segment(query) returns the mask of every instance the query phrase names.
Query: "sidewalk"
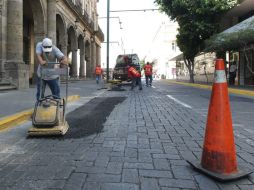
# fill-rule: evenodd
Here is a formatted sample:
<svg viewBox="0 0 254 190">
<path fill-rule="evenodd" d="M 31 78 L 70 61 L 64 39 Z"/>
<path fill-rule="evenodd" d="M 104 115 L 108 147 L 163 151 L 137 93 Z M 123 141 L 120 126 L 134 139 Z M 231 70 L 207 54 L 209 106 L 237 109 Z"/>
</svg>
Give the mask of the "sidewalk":
<svg viewBox="0 0 254 190">
<path fill-rule="evenodd" d="M 185 160 L 190 159 L 199 160 L 202 151 L 204 128 L 207 119 L 190 109 L 181 106 L 163 94 L 155 88 L 145 87 L 140 92 L 137 87 L 131 92 L 128 87 L 124 87 L 125 91 L 105 91 L 96 97 L 97 99 L 126 97 L 122 103 L 116 105 L 111 113 L 107 116 L 101 132 L 86 136 L 62 138 L 26 138 L 27 129 L 31 126 L 31 121 L 5 132 L 0 133 L 0 190 L 18 190 L 22 189 L 33 190 L 59 189 L 64 190 L 192 190 L 243 190 L 254 189 L 254 173 L 247 178 L 231 182 L 221 183 L 213 180 L 193 170 Z M 254 148 L 243 141 L 245 137 L 241 135 L 236 141 L 238 152 L 243 157 L 238 157 L 238 161 L 250 169 L 254 169 Z M 96 85 L 90 83 L 85 85 L 91 93 L 78 90 L 78 84 L 72 88 L 74 94 L 78 91 L 81 97 L 95 95 Z M 81 106 L 80 99 L 74 103 Z M 95 104 L 95 110 L 101 111 Z M 80 127 L 86 126 L 84 122 Z M 244 146 L 244 150 L 239 148 Z"/>
</svg>

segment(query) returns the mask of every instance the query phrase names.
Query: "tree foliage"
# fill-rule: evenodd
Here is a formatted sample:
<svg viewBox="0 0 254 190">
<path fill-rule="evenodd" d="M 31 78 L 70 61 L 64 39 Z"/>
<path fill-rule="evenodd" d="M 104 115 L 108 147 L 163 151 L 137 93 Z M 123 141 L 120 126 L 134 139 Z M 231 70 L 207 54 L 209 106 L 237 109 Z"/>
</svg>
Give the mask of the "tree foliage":
<svg viewBox="0 0 254 190">
<path fill-rule="evenodd" d="M 188 68 L 190 75 L 190 82 L 194 82 L 194 77 L 193 73 L 194 69 L 194 59 L 197 54 L 204 48 L 204 44 L 205 40 L 212 36 L 213 34 L 218 32 L 219 26 L 219 22 L 224 13 L 236 4 L 236 0 L 155 0 L 155 1 L 163 12 L 164 12 L 173 20 L 177 21 L 179 26 L 177 38 L 177 44 L 184 55 L 185 63 Z"/>
</svg>

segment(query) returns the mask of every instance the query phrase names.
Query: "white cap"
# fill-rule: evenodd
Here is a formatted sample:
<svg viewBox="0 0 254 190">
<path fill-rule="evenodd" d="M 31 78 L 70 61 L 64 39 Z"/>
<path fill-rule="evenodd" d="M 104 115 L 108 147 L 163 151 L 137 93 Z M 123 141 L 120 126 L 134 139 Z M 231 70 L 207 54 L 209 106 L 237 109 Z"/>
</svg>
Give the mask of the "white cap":
<svg viewBox="0 0 254 190">
<path fill-rule="evenodd" d="M 52 51 L 52 40 L 48 38 L 44 38 L 42 42 L 42 46 L 43 52 L 47 53 Z"/>
</svg>

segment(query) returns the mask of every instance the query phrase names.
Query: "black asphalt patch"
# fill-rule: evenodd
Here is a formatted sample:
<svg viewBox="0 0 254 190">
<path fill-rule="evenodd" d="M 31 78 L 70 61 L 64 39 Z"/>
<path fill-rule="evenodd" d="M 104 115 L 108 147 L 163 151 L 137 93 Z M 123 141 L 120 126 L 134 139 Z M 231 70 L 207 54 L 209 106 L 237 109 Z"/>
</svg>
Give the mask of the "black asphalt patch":
<svg viewBox="0 0 254 190">
<path fill-rule="evenodd" d="M 89 101 L 89 102 L 73 111 L 68 114 L 67 113 L 66 120 L 67 120 L 70 127 L 66 134 L 65 133 L 64 139 L 75 138 L 80 138 L 97 133 L 100 133 L 103 129 L 103 124 L 112 111 L 116 105 L 122 102 L 127 98 L 125 97 L 109 97 L 105 98 L 95 98 Z"/>
<path fill-rule="evenodd" d="M 108 91 L 124 91 L 126 90 L 120 87 L 122 86 L 114 86 Z"/>
</svg>

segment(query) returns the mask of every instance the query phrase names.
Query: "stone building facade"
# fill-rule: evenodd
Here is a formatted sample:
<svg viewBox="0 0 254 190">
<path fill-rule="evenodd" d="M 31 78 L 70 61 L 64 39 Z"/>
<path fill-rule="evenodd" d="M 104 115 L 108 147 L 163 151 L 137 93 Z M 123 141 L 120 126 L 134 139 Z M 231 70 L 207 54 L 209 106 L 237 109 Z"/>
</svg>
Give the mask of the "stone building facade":
<svg viewBox="0 0 254 190">
<path fill-rule="evenodd" d="M 38 65 L 35 54 L 35 45 L 45 37 L 50 37 L 54 43 L 64 54 L 68 56 L 70 64 L 70 70 L 69 75 L 74 78 L 93 77 L 94 69 L 97 63 L 100 64 L 101 60 L 101 44 L 104 40 L 104 36 L 98 24 L 97 4 L 98 0 L 0 0 L 0 82 L 4 82 L 8 81 L 19 89 L 28 88 L 30 83 L 34 83 L 36 76 L 36 70 Z"/>
</svg>

